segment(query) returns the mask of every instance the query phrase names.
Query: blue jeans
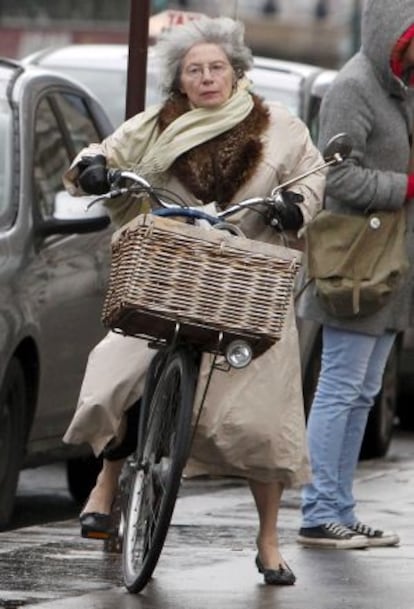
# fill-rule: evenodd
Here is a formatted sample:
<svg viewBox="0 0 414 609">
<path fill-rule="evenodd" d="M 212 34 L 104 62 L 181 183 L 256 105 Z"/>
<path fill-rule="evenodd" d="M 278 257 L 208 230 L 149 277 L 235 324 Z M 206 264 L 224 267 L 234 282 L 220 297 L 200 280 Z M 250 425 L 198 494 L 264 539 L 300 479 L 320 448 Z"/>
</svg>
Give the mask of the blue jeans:
<svg viewBox="0 0 414 609">
<path fill-rule="evenodd" d="M 302 527 L 313 527 L 331 522 L 351 525 L 357 521 L 354 511 L 355 503 L 352 492 L 353 480 L 369 412 L 381 387 L 384 369 L 395 338 L 395 333 L 388 332 L 381 336 L 376 336 L 346 331 L 326 326 L 323 329 L 323 347 L 321 371 L 307 426 L 308 441 L 312 471 L 312 482 L 304 487 L 302 493 Z"/>
</svg>

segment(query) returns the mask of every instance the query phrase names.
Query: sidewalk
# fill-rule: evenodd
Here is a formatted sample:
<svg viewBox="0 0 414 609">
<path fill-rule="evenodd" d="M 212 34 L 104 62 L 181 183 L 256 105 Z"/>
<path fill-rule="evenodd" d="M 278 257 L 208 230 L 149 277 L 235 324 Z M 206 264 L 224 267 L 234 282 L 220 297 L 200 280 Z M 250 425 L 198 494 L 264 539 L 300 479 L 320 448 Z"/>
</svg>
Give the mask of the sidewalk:
<svg viewBox="0 0 414 609">
<path fill-rule="evenodd" d="M 221 606 L 230 609 L 413 609 L 414 518 L 414 458 L 395 460 L 391 456 L 388 460 L 362 463 L 359 468 L 356 486 L 360 517 L 369 523 L 397 530 L 403 540 L 400 547 L 363 550 L 310 550 L 297 546 L 295 539 L 299 523 L 299 495 L 297 491 L 288 491 L 285 495 L 280 519 L 281 539 L 285 558 L 298 577 L 296 586 L 283 588 L 265 586 L 254 567 L 256 518 L 251 496 L 245 484 L 234 481 L 184 482 L 183 493 L 178 502 L 169 537 L 153 580 L 141 595 L 129 595 L 123 587 L 120 576 L 120 556 L 103 554 L 101 543 L 79 539 L 77 521 L 73 520 L 0 534 L 0 606 L 22 606 L 46 609 L 216 609 Z"/>
</svg>

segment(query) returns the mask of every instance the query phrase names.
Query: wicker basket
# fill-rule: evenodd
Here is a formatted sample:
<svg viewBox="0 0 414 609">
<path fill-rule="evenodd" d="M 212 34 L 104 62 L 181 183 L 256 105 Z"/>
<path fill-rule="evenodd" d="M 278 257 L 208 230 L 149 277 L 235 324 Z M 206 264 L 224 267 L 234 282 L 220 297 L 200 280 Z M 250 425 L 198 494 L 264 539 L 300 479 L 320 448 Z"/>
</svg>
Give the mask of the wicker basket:
<svg viewBox="0 0 414 609">
<path fill-rule="evenodd" d="M 102 317 L 105 326 L 129 335 L 169 340 L 173 337 L 179 321 L 181 335 L 202 346 L 204 350 L 222 352 L 230 340 L 243 337 L 251 342 L 256 356 L 280 338 L 302 253 L 290 249 L 234 236 L 225 232 L 186 224 L 178 221 L 150 215 L 141 215 L 114 234 L 112 242 L 112 261 L 108 292 L 105 300 Z M 222 331 L 221 346 L 216 348 Z"/>
</svg>

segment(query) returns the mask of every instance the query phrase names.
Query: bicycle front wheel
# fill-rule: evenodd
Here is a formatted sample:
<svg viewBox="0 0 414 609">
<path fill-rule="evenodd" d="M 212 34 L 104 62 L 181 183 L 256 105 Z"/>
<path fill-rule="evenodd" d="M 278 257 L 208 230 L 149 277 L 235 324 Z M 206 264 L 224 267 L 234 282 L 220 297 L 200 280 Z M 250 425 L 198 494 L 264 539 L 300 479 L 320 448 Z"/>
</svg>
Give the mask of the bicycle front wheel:
<svg viewBox="0 0 414 609">
<path fill-rule="evenodd" d="M 161 372 L 147 375 L 150 382 L 155 376 L 159 379 L 154 390 L 144 392 L 151 398 L 142 404 L 141 429 L 139 434 L 138 457 L 133 475 L 125 526 L 123 549 L 123 576 L 125 585 L 130 592 L 138 592 L 144 588 L 151 576 L 156 566 L 166 538 L 179 489 L 182 472 L 189 454 L 191 439 L 191 420 L 196 381 L 196 367 L 192 357 L 186 350 L 178 350 L 168 357 Z M 154 362 L 152 370 L 156 368 L 158 362 Z"/>
</svg>

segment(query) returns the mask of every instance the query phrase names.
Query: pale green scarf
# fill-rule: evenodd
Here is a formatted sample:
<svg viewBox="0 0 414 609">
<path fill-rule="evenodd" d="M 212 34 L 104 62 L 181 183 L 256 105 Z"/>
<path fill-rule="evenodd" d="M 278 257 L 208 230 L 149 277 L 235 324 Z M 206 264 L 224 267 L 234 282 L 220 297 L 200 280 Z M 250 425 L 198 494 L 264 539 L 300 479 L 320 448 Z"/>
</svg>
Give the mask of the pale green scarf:
<svg viewBox="0 0 414 609">
<path fill-rule="evenodd" d="M 171 123 L 163 132 L 159 133 L 158 120 L 161 105 L 156 105 L 126 121 L 111 135 L 100 144 L 92 144 L 78 154 L 68 171 L 63 176 L 64 185 L 71 194 L 77 196 L 84 194 L 77 184 L 78 169 L 77 164 L 82 157 L 102 154 L 106 157 L 108 167 L 134 171 L 145 178 L 155 187 L 162 187 L 167 177 L 166 173 L 176 158 L 191 149 L 231 129 L 245 119 L 253 109 L 253 99 L 249 90 L 250 82 L 246 78 L 239 80 L 236 92 L 221 106 L 213 108 L 195 108 L 186 112 Z M 114 223 L 119 226 L 130 220 L 143 211 L 142 202 L 135 197 L 123 196 L 105 202 Z"/>
<path fill-rule="evenodd" d="M 150 177 L 167 171 L 177 157 L 189 150 L 229 130 L 241 122 L 251 112 L 253 105 L 253 99 L 247 88 L 249 83 L 244 78 L 239 84 L 236 92 L 224 103 L 220 106 L 215 108 L 195 108 L 185 113 L 172 122 L 165 130 L 159 133 L 157 125 L 158 116 L 161 106 L 157 105 L 137 115 L 125 123 L 103 142 L 103 153 L 107 159 L 109 166 L 130 169 L 151 181 Z"/>
</svg>

